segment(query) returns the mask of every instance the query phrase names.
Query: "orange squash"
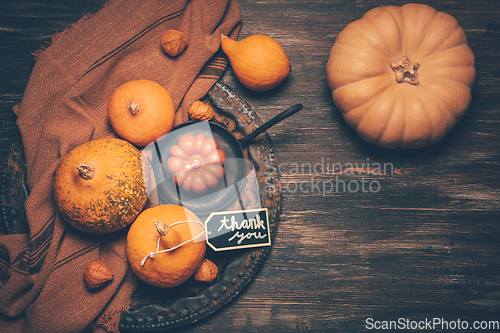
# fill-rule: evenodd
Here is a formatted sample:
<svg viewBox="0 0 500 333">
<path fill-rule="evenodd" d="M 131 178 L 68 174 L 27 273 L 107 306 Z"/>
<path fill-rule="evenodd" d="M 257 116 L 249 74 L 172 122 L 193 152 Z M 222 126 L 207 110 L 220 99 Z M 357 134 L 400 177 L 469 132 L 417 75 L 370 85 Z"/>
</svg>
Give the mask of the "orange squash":
<svg viewBox="0 0 500 333">
<path fill-rule="evenodd" d="M 280 44 L 271 37 L 259 34 L 247 37 L 239 41 L 236 41 L 224 35 L 221 36 L 221 47 L 231 63 L 231 66 L 238 80 L 246 87 L 252 90 L 259 91 L 267 91 L 276 87 L 286 79 L 291 69 L 289 60 Z"/>
<path fill-rule="evenodd" d="M 169 288 L 178 286 L 188 280 L 200 267 L 204 260 L 206 249 L 204 227 L 199 218 L 192 212 L 179 205 L 159 205 L 143 211 L 132 224 L 127 235 L 127 257 L 132 269 L 139 278 L 145 282 L 156 287 Z"/>
<path fill-rule="evenodd" d="M 121 138 L 130 142 L 138 146 L 145 146 L 171 131 L 174 123 L 175 111 L 174 105 L 171 97 L 167 90 L 157 83 L 150 80 L 133 80 L 120 85 L 113 93 L 108 101 L 107 112 L 109 122 L 115 131 Z"/>
<path fill-rule="evenodd" d="M 362 138 L 371 143 L 386 148 L 416 148 L 433 144 L 441 140 L 465 114 L 471 102 L 471 91 L 475 78 L 475 59 L 464 32 L 455 18 L 446 13 L 438 12 L 428 5 L 411 3 L 400 7 L 391 6 L 374 8 L 366 13 L 362 18 L 351 23 L 338 35 L 330 53 L 326 69 L 327 82 L 337 109 L 343 114 L 344 119 Z"/>
<path fill-rule="evenodd" d="M 119 230 L 133 222 L 143 208 L 148 199 L 143 172 L 140 151 L 133 145 L 121 139 L 111 138 L 106 138 L 87 142 L 78 146 L 70 151 L 61 161 L 56 171 L 53 183 L 54 196 L 56 205 L 62 217 L 72 226 L 81 231 L 98 234 L 110 233 Z"/>
</svg>

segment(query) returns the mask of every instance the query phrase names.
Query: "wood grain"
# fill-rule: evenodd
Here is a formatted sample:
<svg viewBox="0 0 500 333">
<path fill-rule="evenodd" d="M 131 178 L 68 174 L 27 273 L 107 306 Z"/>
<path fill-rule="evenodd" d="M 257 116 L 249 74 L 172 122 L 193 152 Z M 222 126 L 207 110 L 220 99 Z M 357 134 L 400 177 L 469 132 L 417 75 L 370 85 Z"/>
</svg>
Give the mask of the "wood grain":
<svg viewBox="0 0 500 333">
<path fill-rule="evenodd" d="M 178 331 L 185 332 L 364 332 L 367 318 L 390 321 L 401 318 L 416 321 L 438 318 L 449 321 L 466 320 L 471 327 L 475 320 L 500 321 L 500 140 L 499 136 L 500 108 L 500 64 L 498 60 L 500 1 L 429 1 L 425 3 L 455 16 L 465 31 L 476 58 L 477 77 L 470 109 L 465 117 L 443 141 L 433 146 L 416 150 L 385 150 L 365 143 L 345 123 L 333 104 L 325 79 L 325 68 L 329 52 L 338 33 L 349 23 L 378 5 L 403 5 L 406 1 L 322 1 L 238 0 L 244 22 L 239 38 L 259 33 L 273 37 L 284 47 L 293 68 L 289 78 L 275 90 L 265 93 L 250 92 L 238 82 L 229 67 L 222 81 L 233 88 L 264 120 L 297 103 L 302 103 L 305 109 L 268 130 L 273 139 L 282 168 L 283 202 L 279 228 L 270 253 L 257 275 L 242 293 L 225 308 L 206 319 Z M 4 160 L 16 130 L 11 107 L 20 101 L 34 61 L 31 53 L 50 42 L 50 37 L 87 13 L 97 11 L 105 1 L 20 1 L 4 3 L 4 9 L 0 14 L 0 70 L 3 76 L 0 82 L 0 158 Z M 354 190 L 356 185 L 377 186 L 377 191 Z M 374 172 L 377 164 L 393 166 L 385 172 Z"/>
</svg>

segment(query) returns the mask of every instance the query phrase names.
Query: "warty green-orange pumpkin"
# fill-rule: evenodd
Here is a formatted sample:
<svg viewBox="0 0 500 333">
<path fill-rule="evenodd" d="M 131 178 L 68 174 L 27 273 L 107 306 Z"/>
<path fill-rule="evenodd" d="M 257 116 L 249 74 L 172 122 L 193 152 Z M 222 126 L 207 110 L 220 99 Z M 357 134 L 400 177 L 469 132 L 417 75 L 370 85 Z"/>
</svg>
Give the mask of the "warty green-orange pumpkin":
<svg viewBox="0 0 500 333">
<path fill-rule="evenodd" d="M 81 231 L 98 234 L 104 234 L 114 232 L 132 223 L 142 210 L 147 200 L 147 194 L 140 151 L 132 144 L 124 140 L 113 138 L 107 138 L 89 141 L 76 147 L 63 157 L 56 171 L 53 184 L 55 203 L 62 217 L 72 226 Z"/>
</svg>

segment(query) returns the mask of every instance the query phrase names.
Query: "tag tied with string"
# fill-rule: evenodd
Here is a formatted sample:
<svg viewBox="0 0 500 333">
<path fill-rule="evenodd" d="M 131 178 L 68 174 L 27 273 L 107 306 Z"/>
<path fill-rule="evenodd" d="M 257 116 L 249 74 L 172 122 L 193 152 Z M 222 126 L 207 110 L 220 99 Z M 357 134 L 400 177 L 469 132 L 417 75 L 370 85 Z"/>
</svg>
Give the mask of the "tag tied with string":
<svg viewBox="0 0 500 333">
<path fill-rule="evenodd" d="M 173 251 L 190 242 L 195 241 L 205 235 L 205 242 L 215 251 L 222 251 L 267 246 L 271 246 L 271 235 L 267 208 L 232 211 L 218 212 L 214 212 L 203 222 L 192 220 L 180 221 L 164 226 L 156 224 L 159 234 L 156 251 L 152 251 L 142 259 L 141 266 L 143 266 L 148 258 L 154 258 L 157 254 L 167 252 Z M 163 228 L 170 228 L 182 223 L 196 223 L 203 226 L 204 230 L 187 240 L 170 248 L 160 249 L 161 237 L 168 232 Z"/>
<path fill-rule="evenodd" d="M 207 233 L 206 242 L 214 251 L 221 251 L 266 246 L 271 246 L 271 233 L 269 223 L 268 211 L 267 208 L 260 208 L 258 209 L 242 210 L 234 211 L 216 212 L 212 213 L 205 221 L 205 229 Z"/>
</svg>

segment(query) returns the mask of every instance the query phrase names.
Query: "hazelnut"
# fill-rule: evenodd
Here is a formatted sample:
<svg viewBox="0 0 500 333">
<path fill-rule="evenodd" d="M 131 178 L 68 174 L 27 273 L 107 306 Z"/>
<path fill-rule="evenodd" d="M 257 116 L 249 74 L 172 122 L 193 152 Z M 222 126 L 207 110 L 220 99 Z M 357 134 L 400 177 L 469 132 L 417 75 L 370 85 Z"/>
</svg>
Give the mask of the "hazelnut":
<svg viewBox="0 0 500 333">
<path fill-rule="evenodd" d="M 192 120 L 197 120 L 206 121 L 211 119 L 214 115 L 214 111 L 212 107 L 208 104 L 205 103 L 201 101 L 195 101 L 189 108 L 189 114 Z"/>
<path fill-rule="evenodd" d="M 99 287 L 108 281 L 112 280 L 114 277 L 109 268 L 100 260 L 97 260 L 90 263 L 87 267 L 84 272 L 84 279 L 86 286 L 90 289 L 94 289 Z"/>
<path fill-rule="evenodd" d="M 169 29 L 164 32 L 161 41 L 162 47 L 167 54 L 174 57 L 180 54 L 185 50 L 188 45 L 188 40 L 186 35 L 182 32 L 173 29 Z"/>
<path fill-rule="evenodd" d="M 211 261 L 205 258 L 198 270 L 195 272 L 194 277 L 196 281 L 201 282 L 211 282 L 215 280 L 218 274 L 218 268 L 216 264 L 215 264 Z"/>
</svg>

